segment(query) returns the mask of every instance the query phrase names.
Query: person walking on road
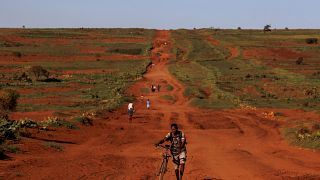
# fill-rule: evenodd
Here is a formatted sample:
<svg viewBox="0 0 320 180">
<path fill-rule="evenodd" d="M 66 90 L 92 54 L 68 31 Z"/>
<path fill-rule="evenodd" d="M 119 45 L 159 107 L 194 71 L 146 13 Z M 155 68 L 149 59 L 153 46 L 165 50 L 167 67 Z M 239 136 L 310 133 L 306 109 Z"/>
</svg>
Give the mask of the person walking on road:
<svg viewBox="0 0 320 180">
<path fill-rule="evenodd" d="M 185 166 L 186 158 L 186 140 L 185 136 L 183 132 L 178 130 L 178 125 L 174 123 L 172 124 L 171 125 L 171 132 L 170 132 L 166 135 L 164 139 L 163 139 L 154 145 L 157 146 L 158 146 L 166 141 L 170 141 L 171 143 L 170 149 L 173 160 L 175 170 L 176 178 L 177 180 L 181 180 L 183 175 Z M 180 173 L 179 175 L 179 171 L 180 169 Z"/>
<path fill-rule="evenodd" d="M 150 104 L 151 106 L 150 101 L 148 98 L 146 102 L 147 109 L 150 109 Z"/>
<path fill-rule="evenodd" d="M 134 107 L 133 103 L 130 102 L 128 105 L 128 114 L 129 122 L 131 123 L 132 122 L 132 118 L 134 111 Z"/>
</svg>

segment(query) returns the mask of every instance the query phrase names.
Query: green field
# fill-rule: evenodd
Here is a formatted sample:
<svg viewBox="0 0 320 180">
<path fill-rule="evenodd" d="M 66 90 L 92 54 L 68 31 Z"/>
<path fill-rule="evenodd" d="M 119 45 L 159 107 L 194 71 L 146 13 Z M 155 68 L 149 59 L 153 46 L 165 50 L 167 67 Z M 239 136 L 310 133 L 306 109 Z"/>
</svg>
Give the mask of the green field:
<svg viewBox="0 0 320 180">
<path fill-rule="evenodd" d="M 58 112 L 100 110 L 116 108 L 128 99 L 132 99 L 132 97 L 126 97 L 124 93 L 129 85 L 141 78 L 147 67 L 150 63 L 150 49 L 154 33 L 154 30 L 137 29 L 0 29 L 0 76 L 2 77 L 0 81 L 0 88 L 5 89 L 14 89 L 21 93 L 16 112 L 53 111 Z M 50 73 L 50 78 L 54 80 L 49 82 L 44 80 L 21 80 L 23 73 L 28 73 L 28 69 L 34 66 L 40 66 Z"/>
<path fill-rule="evenodd" d="M 310 45 L 306 43 L 306 38 L 320 38 L 320 30 L 279 30 L 268 33 L 256 30 L 221 30 L 201 29 L 199 30 L 182 30 L 172 31 L 172 38 L 174 42 L 174 47 L 173 52 L 176 56 L 170 66 L 170 72 L 174 75 L 186 85 L 185 95 L 191 99 L 193 105 L 205 108 L 236 108 L 244 104 L 257 107 L 282 108 L 287 108 L 311 110 L 320 110 L 320 81 L 319 77 L 320 69 L 320 47 L 318 44 Z M 231 53 L 228 48 L 231 47 L 237 50 L 237 56 L 230 59 Z M 209 36 L 218 42 L 218 46 L 207 40 Z M 303 57 L 303 63 L 297 64 L 299 57 Z M 257 55 L 249 55 L 253 52 L 257 52 Z"/>
</svg>

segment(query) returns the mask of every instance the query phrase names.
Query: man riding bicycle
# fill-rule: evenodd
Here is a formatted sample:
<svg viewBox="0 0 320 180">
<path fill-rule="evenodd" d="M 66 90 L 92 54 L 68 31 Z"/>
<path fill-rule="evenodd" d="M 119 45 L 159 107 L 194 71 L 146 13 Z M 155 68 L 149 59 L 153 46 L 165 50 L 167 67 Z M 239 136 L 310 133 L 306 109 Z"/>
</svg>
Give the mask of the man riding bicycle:
<svg viewBox="0 0 320 180">
<path fill-rule="evenodd" d="M 174 167 L 177 180 L 181 180 L 183 175 L 185 166 L 186 158 L 186 140 L 185 136 L 183 132 L 178 130 L 178 125 L 174 123 L 172 124 L 171 125 L 171 132 L 170 132 L 166 135 L 164 139 L 163 139 L 154 145 L 158 146 L 166 141 L 170 141 L 171 143 L 170 149 L 173 159 Z M 180 168 L 180 175 L 179 172 L 179 166 Z"/>
</svg>

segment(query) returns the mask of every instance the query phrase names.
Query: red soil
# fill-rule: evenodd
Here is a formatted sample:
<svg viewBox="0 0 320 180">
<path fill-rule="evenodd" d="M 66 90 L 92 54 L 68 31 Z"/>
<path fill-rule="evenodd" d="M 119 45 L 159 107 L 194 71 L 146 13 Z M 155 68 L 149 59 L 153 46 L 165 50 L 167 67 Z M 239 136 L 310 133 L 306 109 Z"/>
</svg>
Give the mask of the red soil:
<svg viewBox="0 0 320 180">
<path fill-rule="evenodd" d="M 264 112 L 274 111 L 270 109 L 257 109 L 222 110 L 218 111 L 197 109 L 189 106 L 187 98 L 183 96 L 184 86 L 173 77 L 168 71 L 166 58 L 171 56 L 171 40 L 169 31 L 157 31 L 154 42 L 163 42 L 155 44 L 152 53 L 152 60 L 154 65 L 149 68 L 143 79 L 136 83 L 127 92 L 141 98 L 140 88 L 148 87 L 152 83 L 169 83 L 175 88 L 171 91 L 167 91 L 163 87 L 160 92 L 146 94 L 135 103 L 137 109 L 132 123 L 128 123 L 125 105 L 116 111 L 108 112 L 99 119 L 94 120 L 94 127 L 83 127 L 78 131 L 58 130 L 57 134 L 50 132 L 41 132 L 34 135 L 33 139 L 23 140 L 21 146 L 25 153 L 9 154 L 12 159 L 7 161 L 2 161 L 0 165 L 0 175 L 9 179 L 14 179 L 20 176 L 25 179 L 156 179 L 156 173 L 161 161 L 161 152 L 152 145 L 165 136 L 169 130 L 170 123 L 176 122 L 185 133 L 188 140 L 188 150 L 185 179 L 320 179 L 320 152 L 308 150 L 290 146 L 284 141 L 278 128 L 297 117 L 307 117 L 319 120 L 319 115 L 295 110 L 283 110 L 288 117 L 282 118 L 271 118 L 263 116 Z M 63 152 L 57 152 L 41 144 L 45 139 L 62 143 L 65 148 Z M 171 103 L 160 100 L 162 95 L 173 95 L 177 102 Z M 170 162 L 168 171 L 165 175 L 165 179 L 174 179 L 174 171 Z M 151 109 L 146 109 L 145 102 L 147 98 L 151 100 Z M 160 58 L 156 55 L 161 52 Z"/>
<path fill-rule="evenodd" d="M 230 56 L 228 59 L 233 59 L 239 56 L 239 52 L 237 47 L 228 47 L 229 50 L 231 55 Z"/>
<path fill-rule="evenodd" d="M 209 36 L 208 35 L 207 40 L 210 42 L 214 45 L 219 46 L 220 44 L 220 42 L 212 37 L 213 36 Z"/>
<path fill-rule="evenodd" d="M 10 118 L 14 120 L 24 119 L 25 118 L 29 118 L 36 121 L 42 121 L 46 118 L 50 116 L 53 116 L 54 112 L 55 111 L 44 111 L 40 112 L 15 112 L 11 114 L 10 113 Z"/>
<path fill-rule="evenodd" d="M 27 104 L 44 105 L 53 105 L 64 106 L 68 106 L 74 104 L 74 102 L 69 99 L 56 97 L 52 96 L 54 97 L 37 98 L 19 98 L 18 100 L 18 104 Z"/>
</svg>

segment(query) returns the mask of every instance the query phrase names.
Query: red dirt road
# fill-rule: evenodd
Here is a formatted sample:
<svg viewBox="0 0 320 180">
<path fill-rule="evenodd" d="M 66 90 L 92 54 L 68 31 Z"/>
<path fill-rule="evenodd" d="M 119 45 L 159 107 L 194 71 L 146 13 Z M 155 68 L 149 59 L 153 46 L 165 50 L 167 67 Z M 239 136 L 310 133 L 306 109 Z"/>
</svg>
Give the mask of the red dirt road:
<svg viewBox="0 0 320 180">
<path fill-rule="evenodd" d="M 62 134 L 52 132 L 50 136 L 39 133 L 35 134 L 35 138 L 22 141 L 25 153 L 10 155 L 13 159 L 0 162 L 0 177 L 7 179 L 21 178 L 26 179 L 156 179 L 156 173 L 161 160 L 161 150 L 156 149 L 153 145 L 168 133 L 171 122 L 177 122 L 186 135 L 188 143 L 187 163 L 184 179 L 320 179 L 320 152 L 302 149 L 290 146 L 283 140 L 278 129 L 284 122 L 280 119 L 274 119 L 261 116 L 267 110 L 253 110 L 249 109 L 212 111 L 193 108 L 188 105 L 188 100 L 183 95 L 184 87 L 168 72 L 167 67 L 171 48 L 170 31 L 158 31 L 154 40 L 154 48 L 151 55 L 153 64 L 143 78 L 127 91 L 139 98 L 135 104 L 137 110 L 132 123 L 127 122 L 126 106 L 114 112 L 107 113 L 104 118 L 94 120 L 94 127 L 83 127 L 78 131 L 66 131 Z M 61 143 L 65 146 L 64 151 L 58 152 L 49 147 L 40 146 L 43 139 L 54 140 Z M 149 88 L 153 84 L 161 84 L 160 92 L 141 94 L 141 88 Z M 173 165 L 169 163 L 169 172 L 165 175 L 165 179 L 174 179 Z M 170 101 L 160 98 L 164 95 L 170 95 L 175 98 L 175 102 Z M 145 102 L 148 97 L 151 102 L 151 109 L 146 109 Z M 166 88 L 167 83 L 175 88 L 168 92 Z M 288 114 L 298 113 L 298 111 L 289 110 Z"/>
</svg>

